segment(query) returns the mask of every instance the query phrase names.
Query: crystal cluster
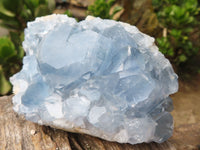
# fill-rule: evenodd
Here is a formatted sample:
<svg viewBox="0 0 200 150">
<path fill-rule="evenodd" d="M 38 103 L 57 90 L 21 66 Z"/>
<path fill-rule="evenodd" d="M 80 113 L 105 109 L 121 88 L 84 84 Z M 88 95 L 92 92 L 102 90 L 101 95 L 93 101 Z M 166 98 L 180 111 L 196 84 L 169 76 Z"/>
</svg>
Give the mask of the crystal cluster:
<svg viewBox="0 0 200 150">
<path fill-rule="evenodd" d="M 154 141 L 159 143 L 164 141 L 172 135 L 173 125 L 173 119 L 169 112 L 173 109 L 172 102 L 168 95 L 176 92 L 178 88 L 177 76 L 174 72 L 169 62 L 158 50 L 154 43 L 154 38 L 142 33 L 134 26 L 124 23 L 111 20 L 103 20 L 99 18 L 91 18 L 78 22 L 76 20 L 65 15 L 54 15 L 38 18 L 34 22 L 29 22 L 25 31 L 25 40 L 22 44 L 26 54 L 23 60 L 23 67 L 21 71 L 13 76 L 10 80 L 14 86 L 14 93 L 13 102 L 15 111 L 25 116 L 27 120 L 69 131 L 83 133 L 99 137 L 107 140 L 133 144 Z"/>
</svg>

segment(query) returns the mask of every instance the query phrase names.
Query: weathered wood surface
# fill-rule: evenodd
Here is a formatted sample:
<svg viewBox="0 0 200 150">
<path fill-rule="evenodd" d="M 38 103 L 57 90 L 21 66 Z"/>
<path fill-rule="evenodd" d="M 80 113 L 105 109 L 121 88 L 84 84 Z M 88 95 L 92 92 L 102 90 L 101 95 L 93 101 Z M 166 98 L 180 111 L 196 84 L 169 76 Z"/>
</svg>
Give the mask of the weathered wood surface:
<svg viewBox="0 0 200 150">
<path fill-rule="evenodd" d="M 146 144 L 139 144 L 135 145 L 125 144 L 121 144 L 113 142 L 110 142 L 86 135 L 81 134 L 69 133 L 61 130 L 57 130 L 46 126 L 41 126 L 31 122 L 27 121 L 22 117 L 18 115 L 12 110 L 11 96 L 5 96 L 0 98 L 0 150 L 198 150 L 198 144 L 200 144 L 200 124 L 198 123 L 187 125 L 183 125 L 177 128 L 175 128 L 174 133 L 172 138 L 165 142 L 161 144 L 154 143 Z"/>
</svg>

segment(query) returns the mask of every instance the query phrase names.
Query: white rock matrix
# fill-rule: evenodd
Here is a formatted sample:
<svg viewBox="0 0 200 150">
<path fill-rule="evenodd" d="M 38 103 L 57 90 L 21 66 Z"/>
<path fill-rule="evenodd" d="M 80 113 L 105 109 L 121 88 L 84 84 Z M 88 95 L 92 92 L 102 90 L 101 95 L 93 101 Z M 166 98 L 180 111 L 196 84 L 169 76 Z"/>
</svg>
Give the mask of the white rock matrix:
<svg viewBox="0 0 200 150">
<path fill-rule="evenodd" d="M 129 143 L 133 144 L 154 141 L 159 143 L 165 141 L 172 135 L 173 127 L 173 119 L 169 112 L 173 109 L 172 101 L 169 97 L 170 94 L 177 92 L 178 88 L 177 76 L 174 72 L 170 63 L 158 50 L 154 42 L 154 38 L 142 33 L 134 26 L 121 22 L 89 17 L 88 19 L 78 22 L 76 20 L 65 15 L 54 15 L 37 18 L 34 22 L 29 22 L 25 31 L 25 38 L 23 45 L 26 55 L 23 60 L 23 67 L 21 71 L 9 79 L 14 87 L 15 96 L 13 98 L 14 110 L 20 114 L 24 115 L 26 119 L 39 124 L 46 125 L 72 132 L 78 132 L 87 134 L 111 141 L 116 141 L 122 143 Z"/>
</svg>

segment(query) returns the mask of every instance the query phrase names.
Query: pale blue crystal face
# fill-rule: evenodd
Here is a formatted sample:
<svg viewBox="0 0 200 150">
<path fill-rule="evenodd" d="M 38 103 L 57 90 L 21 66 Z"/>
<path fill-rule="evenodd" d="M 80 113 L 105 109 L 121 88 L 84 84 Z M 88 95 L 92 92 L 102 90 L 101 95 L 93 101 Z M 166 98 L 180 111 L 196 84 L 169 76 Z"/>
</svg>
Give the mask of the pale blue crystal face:
<svg viewBox="0 0 200 150">
<path fill-rule="evenodd" d="M 34 21 L 28 23 L 28 27 L 25 31 L 25 41 L 22 43 L 26 54 L 23 61 L 23 69 L 10 79 L 14 87 L 15 96 L 13 98 L 14 110 L 20 114 L 24 114 L 27 119 L 37 123 L 51 126 L 69 131 L 85 133 L 102 138 L 107 140 L 133 144 L 153 141 L 158 142 L 162 142 L 169 138 L 172 134 L 173 126 L 173 119 L 169 112 L 173 109 L 172 102 L 168 95 L 176 92 L 178 88 L 177 76 L 174 72 L 169 62 L 158 50 L 154 43 L 154 39 L 142 33 L 134 26 L 124 23 L 111 20 L 103 20 L 99 18 L 87 19 L 78 23 L 72 18 L 70 18 L 65 15 L 55 15 L 38 18 Z"/>
</svg>

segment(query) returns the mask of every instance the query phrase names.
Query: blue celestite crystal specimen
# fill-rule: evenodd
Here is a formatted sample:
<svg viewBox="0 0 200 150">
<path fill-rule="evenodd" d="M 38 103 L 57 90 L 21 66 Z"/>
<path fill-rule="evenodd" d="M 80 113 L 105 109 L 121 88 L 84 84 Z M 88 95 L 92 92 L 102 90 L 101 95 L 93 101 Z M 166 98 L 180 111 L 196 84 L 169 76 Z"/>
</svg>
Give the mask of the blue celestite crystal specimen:
<svg viewBox="0 0 200 150">
<path fill-rule="evenodd" d="M 148 36 L 140 32 L 136 27 L 125 23 L 88 17 L 86 20 L 79 22 L 64 15 L 54 15 L 38 18 L 34 21 L 28 23 L 28 27 L 25 30 L 25 40 L 22 44 L 26 54 L 23 60 L 23 69 L 10 79 L 14 87 L 15 96 L 13 98 L 14 110 L 20 114 L 23 114 L 27 120 L 73 132 L 79 132 L 99 137 L 107 140 L 133 144 L 154 141 L 159 143 L 164 141 L 172 135 L 173 125 L 173 119 L 169 112 L 173 109 L 172 102 L 168 95 L 176 92 L 178 88 L 177 76 L 174 72 L 169 62 L 158 50 L 154 43 L 154 38 Z"/>
</svg>

